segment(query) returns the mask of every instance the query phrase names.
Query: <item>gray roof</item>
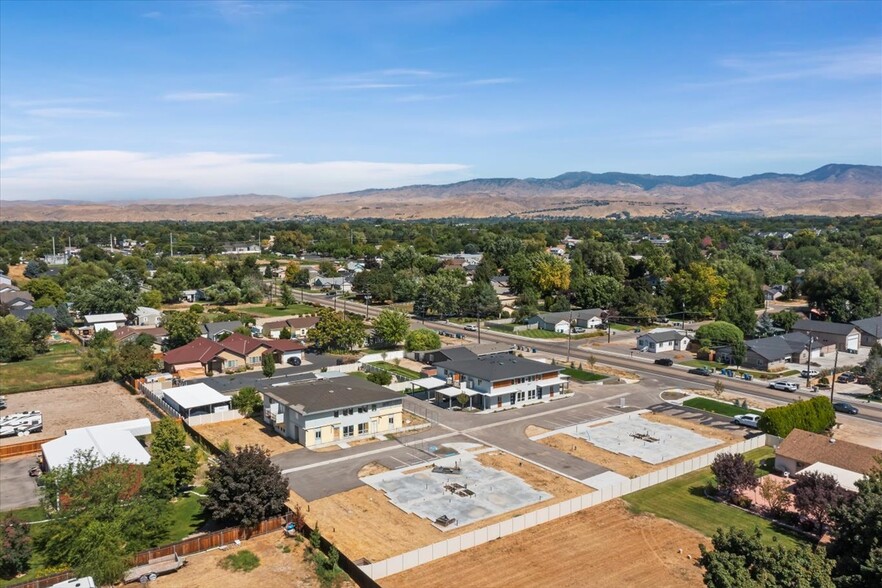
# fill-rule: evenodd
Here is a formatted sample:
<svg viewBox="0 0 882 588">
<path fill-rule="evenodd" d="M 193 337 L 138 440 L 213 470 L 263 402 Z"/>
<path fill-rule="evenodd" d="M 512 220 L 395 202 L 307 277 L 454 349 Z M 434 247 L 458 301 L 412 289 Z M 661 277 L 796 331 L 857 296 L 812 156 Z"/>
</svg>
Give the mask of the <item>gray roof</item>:
<svg viewBox="0 0 882 588">
<path fill-rule="evenodd" d="M 463 360 L 440 362 L 435 366 L 484 380 L 493 381 L 505 380 L 513 378 L 542 374 L 554 371 L 559 372 L 563 369 L 562 367 L 522 358 L 509 354 L 498 354 Z"/>
<path fill-rule="evenodd" d="M 476 344 L 463 346 L 477 356 L 481 356 L 504 353 L 510 353 L 514 350 L 514 345 L 509 343 L 487 343 L 483 344 Z"/>
<path fill-rule="evenodd" d="M 779 336 L 790 344 L 794 352 L 801 352 L 802 350 L 807 348 L 809 341 L 809 337 L 807 334 L 799 332 L 792 332 Z M 816 341 L 812 341 L 812 345 L 813 349 L 819 349 L 822 347 L 820 343 Z"/>
<path fill-rule="evenodd" d="M 882 315 L 854 321 L 850 323 L 865 333 L 874 336 L 882 337 Z"/>
<path fill-rule="evenodd" d="M 23 321 L 27 319 L 31 314 L 38 313 L 46 314 L 53 318 L 53 321 L 56 317 L 56 308 L 54 307 L 36 308 L 31 307 L 27 308 L 10 308 L 10 314 Z"/>
<path fill-rule="evenodd" d="M 537 318 L 549 324 L 556 324 L 561 321 L 578 320 L 588 320 L 602 315 L 603 310 L 598 308 L 587 309 L 549 313 L 544 313 L 531 318 Z"/>
<path fill-rule="evenodd" d="M 798 321 L 793 325 L 793 330 L 806 331 L 836 335 L 847 335 L 855 329 L 855 325 L 844 323 L 838 323 L 823 321 L 815 321 L 804 319 Z"/>
<path fill-rule="evenodd" d="M 679 341 L 686 337 L 686 335 L 675 330 L 662 330 L 664 331 L 649 332 L 639 335 L 638 339 L 644 337 L 650 339 L 657 343 L 672 341 Z"/>
<path fill-rule="evenodd" d="M 446 361 L 461 361 L 473 359 L 478 355 L 463 345 L 458 347 L 453 347 L 445 348 L 432 352 L 435 359 L 432 361 L 438 361 L 438 359 L 446 358 Z"/>
<path fill-rule="evenodd" d="M 777 361 L 792 355 L 794 352 L 792 345 L 782 337 L 778 336 L 748 341 L 745 341 L 746 347 L 758 355 L 769 361 Z"/>
<path fill-rule="evenodd" d="M 219 321 L 221 322 L 206 323 L 202 325 L 202 332 L 210 338 L 215 338 L 219 333 L 228 332 L 232 333 L 236 328 L 243 326 L 242 321 Z"/>
<path fill-rule="evenodd" d="M 270 387 L 262 390 L 265 395 L 304 414 L 310 414 L 374 403 L 396 400 L 403 401 L 403 395 L 399 392 L 395 392 L 361 378 L 350 376 L 344 376 L 335 378 L 314 380 L 283 386 Z"/>
</svg>

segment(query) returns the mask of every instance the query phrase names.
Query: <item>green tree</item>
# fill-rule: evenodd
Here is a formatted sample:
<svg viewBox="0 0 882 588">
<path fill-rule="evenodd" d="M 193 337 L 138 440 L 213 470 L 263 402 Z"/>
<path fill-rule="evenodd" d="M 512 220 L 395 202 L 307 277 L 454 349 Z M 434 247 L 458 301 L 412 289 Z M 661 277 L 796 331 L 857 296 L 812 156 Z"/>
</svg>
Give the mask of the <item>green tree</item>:
<svg viewBox="0 0 882 588">
<path fill-rule="evenodd" d="M 438 333 L 430 329 L 423 328 L 410 331 L 405 338 L 405 349 L 408 351 L 421 351 L 439 349 L 441 346 L 441 341 Z"/>
<path fill-rule="evenodd" d="M 168 271 L 157 271 L 157 273 L 151 281 L 153 288 L 160 293 L 163 302 L 173 303 L 181 300 L 182 292 L 187 286 L 187 281 L 185 277 L 178 272 Z"/>
<path fill-rule="evenodd" d="M 286 326 L 287 327 L 283 327 L 280 331 L 279 339 L 284 339 L 282 340 L 290 339 L 292 338 L 292 334 L 290 328 Z"/>
<path fill-rule="evenodd" d="M 874 399 L 882 397 L 882 343 L 876 343 L 871 350 L 869 355 L 863 366 L 865 375 L 865 380 L 871 389 L 871 395 Z"/>
<path fill-rule="evenodd" d="M 367 380 L 371 382 L 382 386 L 386 386 L 392 382 L 392 376 L 388 371 L 384 371 L 368 373 Z"/>
<path fill-rule="evenodd" d="M 771 408 L 764 411 L 758 423 L 759 427 L 763 432 L 781 437 L 785 437 L 795 428 L 815 433 L 823 433 L 832 428 L 836 421 L 835 411 L 828 397 L 818 396 L 805 401 L 801 399 L 788 405 Z"/>
<path fill-rule="evenodd" d="M 324 308 L 318 310 L 319 323 L 307 332 L 307 336 L 319 349 L 340 351 L 350 350 L 354 347 L 363 343 L 366 332 L 365 325 L 360 316 L 344 317 L 342 313 L 337 313 L 330 309 Z"/>
<path fill-rule="evenodd" d="M 276 369 L 275 358 L 272 353 L 264 353 L 261 357 L 261 362 L 262 372 L 265 378 L 271 378 L 275 373 Z"/>
<path fill-rule="evenodd" d="M 29 359 L 34 356 L 34 349 L 32 343 L 32 335 L 30 327 L 25 323 L 20 321 L 12 315 L 0 317 L 0 362 L 11 362 Z"/>
<path fill-rule="evenodd" d="M 157 289 L 153 289 L 141 292 L 138 303 L 142 306 L 157 309 L 157 310 L 161 308 L 163 300 L 162 294 Z"/>
<path fill-rule="evenodd" d="M 253 387 L 244 387 L 232 396 L 232 406 L 236 409 L 244 416 L 250 416 L 259 410 L 263 405 L 263 400 L 261 394 Z"/>
<path fill-rule="evenodd" d="M 795 324 L 800 318 L 798 314 L 790 310 L 785 310 L 771 315 L 772 321 L 774 325 L 782 329 L 786 332 L 790 332 Z"/>
<path fill-rule="evenodd" d="M 391 346 L 397 345 L 404 340 L 409 328 L 409 320 L 406 314 L 399 311 L 390 309 L 383 309 L 373 321 L 374 332 L 376 336 L 384 345 Z"/>
<path fill-rule="evenodd" d="M 336 265 L 333 261 L 328 260 L 324 260 L 319 263 L 318 270 L 321 276 L 328 277 L 335 277 L 338 275 Z"/>
<path fill-rule="evenodd" d="M 708 550 L 704 544 L 700 544 L 701 557 L 698 562 L 705 568 L 704 583 L 709 588 L 782 588 L 786 587 L 815 588 L 834 588 L 831 573 L 833 562 L 825 557 L 823 549 L 812 551 L 806 544 L 791 548 L 777 544 L 769 545 L 762 542 L 762 535 L 757 528 L 751 536 L 742 530 L 731 529 L 726 532 L 719 528 L 712 538 L 713 550 Z"/>
<path fill-rule="evenodd" d="M 859 588 L 882 585 L 882 461 L 879 465 L 869 472 L 865 478 L 856 482 L 858 492 L 854 499 L 835 508 L 830 515 L 832 541 L 830 545 L 830 553 L 836 563 L 833 575 L 837 585 L 841 588 Z"/>
<path fill-rule="evenodd" d="M 222 280 L 203 290 L 208 298 L 217 304 L 229 304 L 234 305 L 239 303 L 242 299 L 242 292 L 232 280 Z"/>
<path fill-rule="evenodd" d="M 118 360 L 118 372 L 121 377 L 141 378 L 158 370 L 159 366 L 158 361 L 153 358 L 153 353 L 152 346 L 146 347 L 136 341 L 132 342 L 123 342 L 119 347 Z"/>
<path fill-rule="evenodd" d="M 700 326 L 696 332 L 696 337 L 702 346 L 706 347 L 728 345 L 733 345 L 744 340 L 744 334 L 736 325 L 722 321 L 716 321 Z"/>
<path fill-rule="evenodd" d="M 831 320 L 835 322 L 847 323 L 854 320 L 875 316 L 882 314 L 882 289 L 876 284 L 867 268 L 843 262 L 820 263 L 806 271 L 802 288 L 810 304 L 828 313 Z"/>
<path fill-rule="evenodd" d="M 493 287 L 489 282 L 481 281 L 475 281 L 474 283 L 463 288 L 461 292 L 461 311 L 465 316 L 476 317 L 487 317 L 494 318 L 499 314 L 501 307 L 499 300 Z"/>
<path fill-rule="evenodd" d="M 8 579 L 25 572 L 29 569 L 32 550 L 32 539 L 30 535 L 30 526 L 13 515 L 8 515 L 0 520 L 2 527 L 2 533 L 0 533 L 0 544 L 3 548 L 0 552 L 0 577 Z"/>
<path fill-rule="evenodd" d="M 544 295 L 559 292 L 563 292 L 568 290 L 570 286 L 570 276 L 572 269 L 570 266 L 563 258 L 548 254 L 540 257 L 534 264 L 534 268 L 536 279 L 535 283 L 540 293 Z"/>
<path fill-rule="evenodd" d="M 746 358 L 747 349 L 746 344 L 742 341 L 736 341 L 731 344 L 731 355 L 733 363 L 737 366 L 741 366 Z"/>
<path fill-rule="evenodd" d="M 36 278 L 24 285 L 23 289 L 31 293 L 35 301 L 43 303 L 37 305 L 39 307 L 54 306 L 66 300 L 66 293 L 54 280 L 47 278 Z"/>
<path fill-rule="evenodd" d="M 46 353 L 49 349 L 47 341 L 48 337 L 55 327 L 54 319 L 48 314 L 44 312 L 36 312 L 36 311 L 27 316 L 26 322 L 31 331 L 31 343 L 35 353 Z"/>
<path fill-rule="evenodd" d="M 674 308 L 680 308 L 684 306 L 687 312 L 701 316 L 716 316 L 725 302 L 728 289 L 728 284 L 724 278 L 718 274 L 716 270 L 708 264 L 696 262 L 689 265 L 688 270 L 681 270 L 674 275 L 669 286 L 670 294 L 674 302 Z"/>
<path fill-rule="evenodd" d="M 77 288 L 72 291 L 71 296 L 74 308 L 82 314 L 124 313 L 129 314 L 133 312 L 137 306 L 137 296 L 124 285 L 114 280 L 103 280 L 85 288 Z"/>
<path fill-rule="evenodd" d="M 191 484 L 195 475 L 198 465 L 197 450 L 193 447 L 188 447 L 186 434 L 181 424 L 173 419 L 165 417 L 155 424 L 150 445 L 151 460 L 148 468 L 154 468 L 164 473 L 162 479 L 170 481 L 170 485 L 165 488 L 165 498 L 171 498 L 182 488 Z"/>
<path fill-rule="evenodd" d="M 424 311 L 430 311 L 443 317 L 453 316 L 459 313 L 460 305 L 460 296 L 466 281 L 466 275 L 460 268 L 449 270 L 443 270 L 434 275 L 428 277 L 424 280 L 420 297 Z"/>
<path fill-rule="evenodd" d="M 55 307 L 55 327 L 59 332 L 64 332 L 73 327 L 74 323 L 66 303 L 61 303 Z"/>
<path fill-rule="evenodd" d="M 220 455 L 208 469 L 205 507 L 213 519 L 236 525 L 252 526 L 267 518 L 281 514 L 288 508 L 285 503 L 289 494 L 288 483 L 281 473 L 279 467 L 270 461 L 268 452 L 259 446 L 250 445 L 239 448 L 234 452 Z"/>
<path fill-rule="evenodd" d="M 762 292 L 756 277 L 756 272 L 746 264 L 738 260 L 724 259 L 714 263 L 715 269 L 727 284 L 725 299 L 720 307 L 717 319 L 732 323 L 739 327 L 743 333 L 753 333 L 756 325 L 756 309 L 761 305 L 762 297 Z"/>
<path fill-rule="evenodd" d="M 184 345 L 192 341 L 201 336 L 202 332 L 201 325 L 198 314 L 193 312 L 186 312 L 168 311 L 163 314 L 162 319 L 162 324 L 168 333 L 168 342 L 169 348 L 173 349 Z"/>
<path fill-rule="evenodd" d="M 585 308 L 610 308 L 620 301 L 623 291 L 623 284 L 613 277 L 602 275 L 588 275 L 581 279 L 573 281 L 572 287 L 576 304 Z"/>
<path fill-rule="evenodd" d="M 92 452 L 78 452 L 67 466 L 56 468 L 44 476 L 41 488 L 41 500 L 49 515 L 49 521 L 40 527 L 42 532 L 34 538 L 39 552 L 49 566 L 71 566 L 79 576 L 91 576 L 102 585 L 116 583 L 131 565 L 133 553 L 159 544 L 166 538 L 170 524 L 170 506 L 168 502 L 140 491 L 143 467 L 126 463 L 115 456 L 101 462 Z"/>
<path fill-rule="evenodd" d="M 96 379 L 101 382 L 115 380 L 121 378 L 120 363 L 120 349 L 110 331 L 102 330 L 97 332 L 89 344 L 83 359 L 83 365 L 84 369 L 94 372 Z"/>
<path fill-rule="evenodd" d="M 281 287 L 280 301 L 282 306 L 286 308 L 291 306 L 295 304 L 295 298 L 289 286 L 283 283 Z"/>
</svg>

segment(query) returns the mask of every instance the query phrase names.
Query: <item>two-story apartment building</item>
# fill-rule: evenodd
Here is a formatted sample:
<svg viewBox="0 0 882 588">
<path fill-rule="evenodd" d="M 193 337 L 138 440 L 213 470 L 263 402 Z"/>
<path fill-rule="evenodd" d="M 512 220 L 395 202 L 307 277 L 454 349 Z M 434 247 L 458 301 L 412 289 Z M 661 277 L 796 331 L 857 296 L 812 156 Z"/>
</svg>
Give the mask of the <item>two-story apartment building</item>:
<svg viewBox="0 0 882 588">
<path fill-rule="evenodd" d="M 460 360 L 440 362 L 435 364 L 437 371 L 436 377 L 446 381 L 448 387 L 437 390 L 436 401 L 443 406 L 452 406 L 461 393 L 469 396 L 469 406 L 482 410 L 495 410 L 552 400 L 568 393 L 568 377 L 561 375 L 561 367 L 508 354 L 500 354 Z"/>
<path fill-rule="evenodd" d="M 309 448 L 350 441 L 393 432 L 402 428 L 403 416 L 403 395 L 360 378 L 344 376 L 335 378 L 298 382 L 283 386 L 271 386 L 263 389 L 264 403 L 263 421 L 285 437 Z"/>
</svg>

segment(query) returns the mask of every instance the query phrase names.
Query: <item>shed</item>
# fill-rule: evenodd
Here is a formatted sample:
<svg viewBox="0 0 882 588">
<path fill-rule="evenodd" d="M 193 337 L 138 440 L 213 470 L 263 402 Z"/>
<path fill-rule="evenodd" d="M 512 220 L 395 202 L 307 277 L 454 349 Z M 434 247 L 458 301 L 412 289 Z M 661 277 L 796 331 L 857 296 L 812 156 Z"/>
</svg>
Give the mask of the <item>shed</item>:
<svg viewBox="0 0 882 588">
<path fill-rule="evenodd" d="M 184 418 L 200 415 L 230 410 L 230 399 L 204 383 L 199 383 L 163 390 L 164 400 Z"/>
</svg>

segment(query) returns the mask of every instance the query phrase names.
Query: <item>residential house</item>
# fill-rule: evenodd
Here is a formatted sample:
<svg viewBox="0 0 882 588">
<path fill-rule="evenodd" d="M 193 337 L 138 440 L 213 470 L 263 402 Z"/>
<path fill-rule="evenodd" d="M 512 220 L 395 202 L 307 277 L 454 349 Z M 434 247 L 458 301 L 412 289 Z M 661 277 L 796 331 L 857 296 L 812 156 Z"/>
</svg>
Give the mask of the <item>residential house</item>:
<svg viewBox="0 0 882 588">
<path fill-rule="evenodd" d="M 16 309 L 32 309 L 34 301 L 33 297 L 30 292 L 20 290 L 12 285 L 11 289 L 1 292 L 0 293 L 0 304 L 4 305 L 11 310 Z"/>
<path fill-rule="evenodd" d="M 74 461 L 78 452 L 90 452 L 99 463 L 104 462 L 115 456 L 130 464 L 149 464 L 150 456 L 138 438 L 151 434 L 151 422 L 146 418 L 133 420 L 66 430 L 65 435 L 44 443 L 41 447 L 44 467 L 50 471 L 59 467 L 63 467 Z"/>
<path fill-rule="evenodd" d="M 319 321 L 318 317 L 310 316 L 301 317 L 281 320 L 268 322 L 262 325 L 264 336 L 276 339 L 280 337 L 281 332 L 285 327 L 290 330 L 292 339 L 305 339 L 307 335 L 308 330 L 316 326 Z"/>
<path fill-rule="evenodd" d="M 55 307 L 36 308 L 29 305 L 22 307 L 11 307 L 9 313 L 24 322 L 31 314 L 38 313 L 48 314 L 54 321 L 56 317 L 57 311 Z"/>
<path fill-rule="evenodd" d="M 797 429 L 793 429 L 775 450 L 775 469 L 793 475 L 815 471 L 835 476 L 842 487 L 856 492 L 854 483 L 877 466 L 882 455 L 882 451 L 866 446 Z"/>
<path fill-rule="evenodd" d="M 306 345 L 295 339 L 269 339 L 261 341 L 269 350 L 269 352 L 273 354 L 275 363 L 284 365 L 289 363 L 289 361 L 296 358 L 302 362 Z"/>
<path fill-rule="evenodd" d="M 128 342 L 135 342 L 139 336 L 146 335 L 152 338 L 153 342 L 152 346 L 155 356 L 161 356 L 162 350 L 162 344 L 167 340 L 168 334 L 164 328 L 160 327 L 155 327 L 135 329 L 128 326 L 124 326 L 113 331 L 113 338 L 120 344 Z"/>
<path fill-rule="evenodd" d="M 202 326 L 202 337 L 207 338 L 214 341 L 218 341 L 223 336 L 228 336 L 234 333 L 236 329 L 244 325 L 241 321 L 236 320 L 234 321 L 223 321 L 208 323 L 204 323 Z"/>
<path fill-rule="evenodd" d="M 784 296 L 784 292 L 786 291 L 786 286 L 782 285 L 775 285 L 771 286 L 765 285 L 762 288 L 764 300 L 767 302 L 773 302 Z"/>
<path fill-rule="evenodd" d="M 860 348 L 861 335 L 857 328 L 852 324 L 817 321 L 802 319 L 795 323 L 792 330 L 796 332 L 801 332 L 816 338 L 823 345 L 834 345 L 838 351 L 856 351 Z"/>
<path fill-rule="evenodd" d="M 281 386 L 269 386 L 262 389 L 264 400 L 264 421 L 285 437 L 306 447 L 316 447 L 392 433 L 401 429 L 403 420 L 403 395 L 363 379 L 349 376 L 327 379 L 321 379 Z"/>
<path fill-rule="evenodd" d="M 323 290 L 333 290 L 345 293 L 352 292 L 352 284 L 349 278 L 345 276 L 341 277 L 320 277 L 315 278 L 313 282 L 313 287 Z"/>
<path fill-rule="evenodd" d="M 435 364 L 438 378 L 446 381 L 447 387 L 435 390 L 436 400 L 442 406 L 453 406 L 454 401 L 463 393 L 469 397 L 468 405 L 481 410 L 496 410 L 552 400 L 568 393 L 568 377 L 561 375 L 561 367 L 515 356 L 511 354 L 495 354 L 475 358 L 440 362 Z"/>
<path fill-rule="evenodd" d="M 227 243 L 223 245 L 221 253 L 225 255 L 248 254 L 257 254 L 261 253 L 261 248 L 259 244 L 238 242 L 234 243 Z"/>
<path fill-rule="evenodd" d="M 167 403 L 185 419 L 196 416 L 231 410 L 231 399 L 204 383 L 197 383 L 190 385 L 170 388 L 162 391 L 163 400 Z"/>
<path fill-rule="evenodd" d="M 133 322 L 135 326 L 156 327 L 160 324 L 161 317 L 161 313 L 158 309 L 140 306 L 135 309 L 133 316 Z"/>
<path fill-rule="evenodd" d="M 687 349 L 690 339 L 683 333 L 679 331 L 671 329 L 656 329 L 654 330 L 640 334 L 637 338 L 637 348 L 643 351 L 647 351 L 653 353 L 659 353 L 673 351 L 683 351 Z"/>
<path fill-rule="evenodd" d="M 125 326 L 128 320 L 127 316 L 123 313 L 104 313 L 106 314 L 85 315 L 84 320 L 86 324 L 81 330 L 85 335 L 93 334 L 103 330 L 114 331 L 119 328 Z"/>
<path fill-rule="evenodd" d="M 188 289 L 182 291 L 182 301 L 193 303 L 206 300 L 206 297 L 204 293 L 201 289 Z"/>
<path fill-rule="evenodd" d="M 860 334 L 860 346 L 871 347 L 882 340 L 882 315 L 874 317 L 853 321 L 850 323 L 857 328 Z"/>
<path fill-rule="evenodd" d="M 218 343 L 224 348 L 216 357 L 221 361 L 223 372 L 261 367 L 262 357 L 269 349 L 266 340 L 261 340 L 237 333 L 233 333 Z"/>
<path fill-rule="evenodd" d="M 47 254 L 42 257 L 43 261 L 48 265 L 53 266 L 60 266 L 68 264 L 69 256 L 63 253 L 57 254 Z"/>
<path fill-rule="evenodd" d="M 527 320 L 527 324 L 540 329 L 566 334 L 570 332 L 571 326 L 587 329 L 600 327 L 603 323 L 603 310 L 598 308 L 593 309 L 587 309 L 541 314 L 531 317 Z"/>
<path fill-rule="evenodd" d="M 773 371 L 786 369 L 788 363 L 794 363 L 805 364 L 809 359 L 809 342 L 808 337 L 800 333 L 789 333 L 789 334 L 745 341 L 746 353 L 741 366 L 766 371 Z M 735 363 L 730 346 L 724 346 L 717 349 L 717 357 L 719 361 L 730 364 Z M 821 345 L 813 340 L 811 351 L 812 357 L 821 357 Z"/>
<path fill-rule="evenodd" d="M 201 377 L 215 373 L 223 372 L 222 362 L 217 357 L 225 348 L 211 339 L 200 337 L 182 346 L 166 352 L 163 359 L 165 367 L 165 371 L 178 374 L 181 378 L 194 377 Z"/>
<path fill-rule="evenodd" d="M 12 286 L 12 279 L 0 270 L 0 287 L 7 286 Z"/>
</svg>

